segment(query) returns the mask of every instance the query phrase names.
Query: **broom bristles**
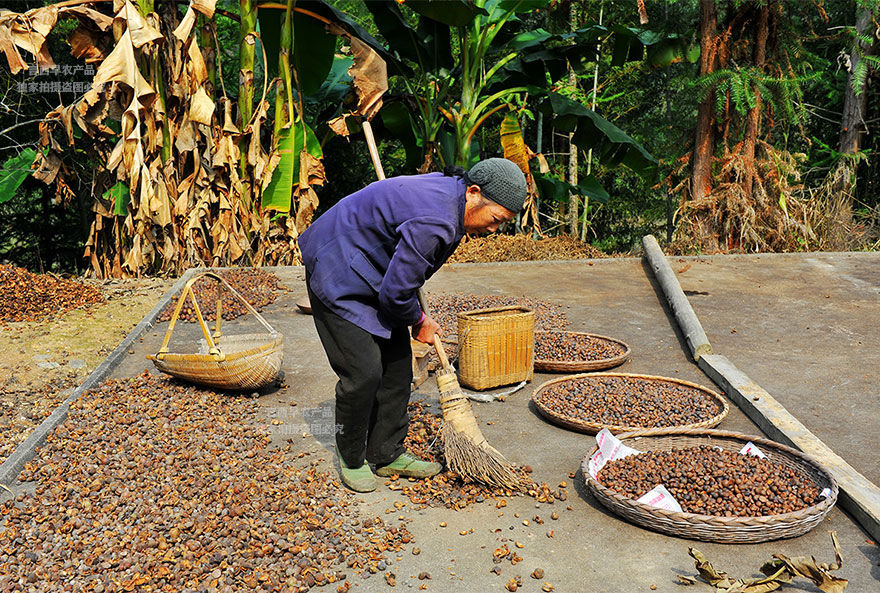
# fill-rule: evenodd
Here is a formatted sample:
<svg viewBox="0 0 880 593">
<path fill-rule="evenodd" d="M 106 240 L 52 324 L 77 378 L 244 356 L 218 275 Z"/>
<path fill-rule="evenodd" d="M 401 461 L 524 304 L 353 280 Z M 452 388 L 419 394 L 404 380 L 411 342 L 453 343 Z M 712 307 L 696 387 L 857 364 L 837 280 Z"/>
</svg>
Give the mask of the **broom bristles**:
<svg viewBox="0 0 880 593">
<path fill-rule="evenodd" d="M 522 491 L 524 487 L 516 466 L 510 463 L 500 452 L 490 445 L 480 430 L 472 411 L 470 403 L 459 387 L 454 371 L 446 370 L 437 372 L 436 376 L 440 393 L 444 424 L 441 435 L 448 467 L 467 480 L 480 482 L 492 486 Z"/>
<path fill-rule="evenodd" d="M 488 444 L 478 445 L 465 434 L 454 430 L 449 424 L 445 424 L 441 433 L 445 456 L 450 469 L 467 480 L 479 482 L 491 486 L 499 487 L 518 491 L 524 488 L 521 478 L 517 473 L 515 466 L 505 459 L 503 455 Z"/>
</svg>

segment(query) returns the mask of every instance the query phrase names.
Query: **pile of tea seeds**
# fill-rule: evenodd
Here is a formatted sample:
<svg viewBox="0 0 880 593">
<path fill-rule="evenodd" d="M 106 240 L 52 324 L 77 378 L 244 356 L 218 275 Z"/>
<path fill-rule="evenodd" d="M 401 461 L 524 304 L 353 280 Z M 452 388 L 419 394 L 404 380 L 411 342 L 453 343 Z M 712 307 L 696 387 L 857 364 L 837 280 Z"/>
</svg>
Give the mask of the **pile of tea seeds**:
<svg viewBox="0 0 880 593">
<path fill-rule="evenodd" d="M 654 428 L 695 424 L 713 418 L 722 412 L 722 405 L 713 397 L 699 389 L 672 381 L 662 381 L 623 376 L 587 376 L 551 384 L 536 395 L 536 403 L 544 409 L 567 420 L 617 426 Z"/>
<path fill-rule="evenodd" d="M 455 293 L 428 293 L 427 298 L 430 314 L 443 330 L 443 336 L 450 339 L 458 333 L 458 313 L 467 311 L 506 306 L 517 306 L 526 307 L 535 311 L 535 331 L 562 330 L 569 326 L 569 321 L 561 306 L 545 301 L 523 297 L 518 297 L 503 295 L 486 295 Z"/>
<path fill-rule="evenodd" d="M 46 274 L 35 274 L 14 265 L 0 264 L 0 321 L 12 322 L 37 321 L 53 318 L 68 311 L 103 301 L 103 297 L 98 289 L 77 280 L 61 278 Z"/>
<path fill-rule="evenodd" d="M 535 333 L 535 359 L 543 361 L 592 361 L 605 360 L 617 357 L 625 353 L 624 347 L 618 343 L 613 341 L 575 332 L 540 331 Z"/>
<path fill-rule="evenodd" d="M 278 291 L 284 289 L 276 275 L 259 269 L 251 268 L 240 268 L 229 270 L 221 270 L 216 273 L 227 281 L 251 306 L 259 312 L 276 300 Z M 219 283 L 213 278 L 202 278 L 193 285 L 193 291 L 204 320 L 216 320 L 218 288 Z M 247 308 L 224 287 L 222 299 L 221 313 L 223 320 L 231 320 L 248 313 Z M 191 297 L 186 297 L 179 319 L 191 322 L 197 321 Z M 173 295 L 172 300 L 158 318 L 160 322 L 170 320 L 181 295 Z"/>
<path fill-rule="evenodd" d="M 317 584 L 337 583 L 341 592 L 349 589 L 348 578 L 384 571 L 391 560 L 385 555 L 400 551 L 411 538 L 405 527 L 358 515 L 354 499 L 333 477 L 319 470 L 320 459 L 296 468 L 291 450 L 268 448 L 269 430 L 256 421 L 258 402 L 249 398 L 217 394 L 144 373 L 133 379 L 109 381 L 72 404 L 69 418 L 53 433 L 36 458 L 28 464 L 19 478 L 35 482 L 35 492 L 0 504 L 0 591 L 20 590 L 49 591 L 217 591 L 229 593 L 247 590 L 302 592 Z"/>
<path fill-rule="evenodd" d="M 610 489 L 626 497 L 637 499 L 659 484 L 663 484 L 676 500 L 685 512 L 714 516 L 737 517 L 750 517 L 790 513 L 813 505 L 820 501 L 820 491 L 814 481 L 797 469 L 769 459 L 701 445 L 666 451 L 646 452 L 607 462 L 598 474 L 598 481 Z"/>
</svg>

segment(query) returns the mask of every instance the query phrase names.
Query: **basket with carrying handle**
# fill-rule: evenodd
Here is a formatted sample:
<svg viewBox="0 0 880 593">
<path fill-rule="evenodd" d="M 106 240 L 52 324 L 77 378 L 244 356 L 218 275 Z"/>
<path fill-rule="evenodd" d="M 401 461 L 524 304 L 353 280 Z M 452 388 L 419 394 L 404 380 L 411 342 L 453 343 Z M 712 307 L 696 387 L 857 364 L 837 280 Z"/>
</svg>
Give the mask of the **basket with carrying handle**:
<svg viewBox="0 0 880 593">
<path fill-rule="evenodd" d="M 233 390 L 256 389 L 266 386 L 276 378 L 280 370 L 283 356 L 283 337 L 223 278 L 212 272 L 205 272 L 190 279 L 185 285 L 172 316 L 161 347 L 156 354 L 147 356 L 159 370 L 173 376 L 203 386 Z M 173 353 L 168 351 L 169 343 L 186 297 L 192 298 L 194 311 L 204 337 L 199 353 Z M 266 333 L 224 335 L 221 330 L 222 308 L 222 292 L 224 288 L 241 301 L 265 329 Z M 209 331 L 191 287 L 199 280 L 206 277 L 216 280 L 218 284 L 216 324 L 213 332 Z"/>
</svg>

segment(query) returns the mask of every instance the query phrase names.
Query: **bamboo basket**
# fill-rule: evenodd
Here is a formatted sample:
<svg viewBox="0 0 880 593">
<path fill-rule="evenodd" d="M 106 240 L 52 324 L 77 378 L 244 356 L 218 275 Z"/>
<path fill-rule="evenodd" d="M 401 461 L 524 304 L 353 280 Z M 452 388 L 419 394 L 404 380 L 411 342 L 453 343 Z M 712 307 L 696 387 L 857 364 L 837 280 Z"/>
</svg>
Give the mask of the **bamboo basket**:
<svg viewBox="0 0 880 593">
<path fill-rule="evenodd" d="M 572 430 L 589 434 L 595 434 L 604 428 L 615 434 L 630 431 L 656 428 L 605 424 L 577 418 L 556 412 L 545 405 L 541 400 L 541 396 L 546 389 L 553 385 L 583 378 L 626 377 L 656 382 L 666 382 L 686 386 L 702 393 L 716 402 L 720 408 L 720 412 L 712 417 L 696 423 L 670 428 L 685 429 L 714 428 L 729 414 L 729 404 L 721 395 L 712 390 L 700 385 L 679 379 L 655 376 L 626 373 L 586 373 L 553 379 L 544 383 L 537 388 L 532 396 L 532 400 L 539 412 L 553 423 Z"/>
<path fill-rule="evenodd" d="M 616 436 L 629 446 L 644 452 L 659 451 L 702 445 L 715 446 L 738 452 L 749 441 L 759 446 L 769 459 L 792 468 L 813 480 L 821 490 L 827 488 L 830 494 L 818 504 L 790 513 L 753 517 L 723 517 L 665 510 L 638 502 L 610 490 L 591 477 L 588 470 L 589 460 L 596 451 L 596 446 L 584 459 L 581 467 L 588 489 L 599 502 L 616 514 L 631 522 L 651 530 L 683 538 L 722 543 L 755 543 L 803 535 L 819 524 L 835 504 L 838 496 L 838 485 L 827 469 L 811 457 L 790 447 L 759 437 L 734 432 L 714 430 L 665 428 L 630 432 Z"/>
<path fill-rule="evenodd" d="M 566 332 L 558 332 L 574 336 L 586 336 L 593 339 L 613 343 L 623 348 L 624 352 L 616 356 L 604 359 L 595 360 L 573 361 L 535 359 L 534 364 L 535 371 L 542 372 L 556 372 L 577 373 L 602 370 L 621 365 L 628 360 L 631 354 L 631 349 L 627 344 L 617 339 L 598 335 L 580 332 Z M 551 332 L 536 332 L 535 336 L 536 342 L 542 334 Z"/>
<path fill-rule="evenodd" d="M 203 386 L 232 390 L 258 389 L 267 385 L 275 379 L 280 371 L 283 354 L 283 338 L 227 281 L 210 271 L 191 278 L 185 286 L 171 319 L 162 344 L 157 354 L 147 356 L 159 370 L 173 376 Z M 204 337 L 198 353 L 172 353 L 168 351 L 168 346 L 184 302 L 187 297 L 191 298 L 196 316 Z M 222 307 L 222 292 L 224 288 L 240 300 L 266 330 L 266 333 L 255 333 L 232 335 L 224 335 L 221 330 Z M 205 276 L 218 281 L 217 310 L 215 329 L 211 333 L 205 322 L 192 289 L 194 283 Z"/>
<path fill-rule="evenodd" d="M 519 306 L 505 306 L 458 313 L 459 358 L 459 377 L 462 384 L 476 391 L 531 380 L 534 370 L 534 310 Z"/>
</svg>

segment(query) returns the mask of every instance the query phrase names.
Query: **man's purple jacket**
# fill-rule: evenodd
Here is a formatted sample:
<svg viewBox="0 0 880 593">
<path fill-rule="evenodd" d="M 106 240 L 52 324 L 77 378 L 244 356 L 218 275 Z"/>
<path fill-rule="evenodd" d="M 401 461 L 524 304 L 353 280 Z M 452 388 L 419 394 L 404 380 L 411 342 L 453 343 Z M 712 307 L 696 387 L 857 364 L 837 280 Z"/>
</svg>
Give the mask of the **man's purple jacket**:
<svg viewBox="0 0 880 593">
<path fill-rule="evenodd" d="M 312 292 L 333 312 L 376 336 L 389 338 L 392 328 L 411 325 L 418 321 L 421 311 L 416 292 L 446 261 L 464 236 L 465 182 L 460 178 L 431 173 L 423 175 L 397 177 L 375 182 L 343 199 L 318 218 L 298 239 Z"/>
</svg>

